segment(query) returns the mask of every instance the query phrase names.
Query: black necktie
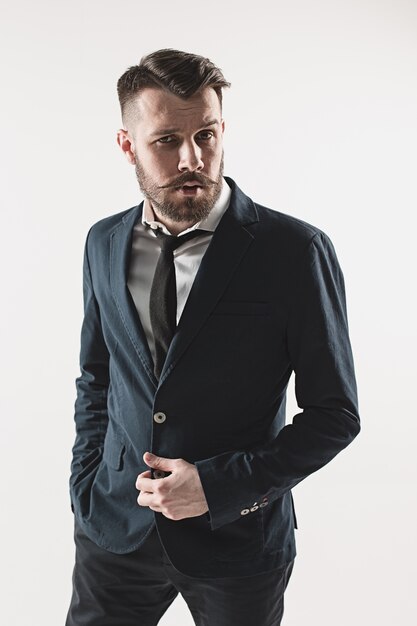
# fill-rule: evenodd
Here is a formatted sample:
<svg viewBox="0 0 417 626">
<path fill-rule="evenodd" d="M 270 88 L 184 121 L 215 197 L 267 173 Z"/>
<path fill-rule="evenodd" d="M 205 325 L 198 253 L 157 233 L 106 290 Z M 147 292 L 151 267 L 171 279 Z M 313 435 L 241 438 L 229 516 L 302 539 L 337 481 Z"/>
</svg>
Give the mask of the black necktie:
<svg viewBox="0 0 417 626">
<path fill-rule="evenodd" d="M 156 231 L 157 240 L 161 247 L 161 251 L 155 271 L 150 294 L 150 317 L 155 343 L 155 361 L 154 368 L 155 376 L 159 379 L 170 343 L 175 332 L 176 326 L 177 302 L 175 272 L 173 250 L 189 239 L 212 232 L 200 229 L 196 229 L 180 236 L 166 235 L 159 227 Z"/>
</svg>

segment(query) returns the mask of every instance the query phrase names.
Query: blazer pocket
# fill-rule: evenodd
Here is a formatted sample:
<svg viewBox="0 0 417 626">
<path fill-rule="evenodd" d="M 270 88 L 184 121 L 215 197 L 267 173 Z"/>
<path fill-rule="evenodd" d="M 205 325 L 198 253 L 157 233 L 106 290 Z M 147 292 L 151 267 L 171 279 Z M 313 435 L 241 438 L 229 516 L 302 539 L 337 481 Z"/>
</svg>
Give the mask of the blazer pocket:
<svg viewBox="0 0 417 626">
<path fill-rule="evenodd" d="M 271 312 L 271 304 L 267 302 L 230 301 L 220 301 L 212 311 L 212 315 L 265 315 Z"/>
<path fill-rule="evenodd" d="M 94 474 L 102 460 L 102 447 L 99 447 L 89 451 L 88 454 L 75 464 L 73 471 L 70 477 L 70 485 L 75 486 L 86 478 Z"/>
<path fill-rule="evenodd" d="M 103 459 L 106 463 L 108 465 L 115 470 L 118 471 L 122 469 L 123 463 L 123 457 L 125 449 L 125 444 L 117 440 L 113 439 L 114 440 L 106 441 L 105 444 L 103 454 Z"/>
<path fill-rule="evenodd" d="M 214 558 L 220 561 L 241 561 L 249 559 L 253 556 L 257 556 L 262 552 L 263 546 L 263 537 L 262 508 L 254 512 L 252 512 L 246 516 L 241 516 L 234 523 L 226 524 L 212 532 L 212 536 L 216 542 L 217 546 L 217 554 Z"/>
</svg>

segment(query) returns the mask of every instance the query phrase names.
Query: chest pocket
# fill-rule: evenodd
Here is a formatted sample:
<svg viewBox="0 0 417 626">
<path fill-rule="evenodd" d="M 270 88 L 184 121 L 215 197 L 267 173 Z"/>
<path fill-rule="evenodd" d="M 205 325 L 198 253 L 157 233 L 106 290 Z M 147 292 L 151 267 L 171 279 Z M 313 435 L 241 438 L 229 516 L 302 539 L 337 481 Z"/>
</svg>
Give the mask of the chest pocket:
<svg viewBox="0 0 417 626">
<path fill-rule="evenodd" d="M 210 315 L 268 315 L 271 311 L 271 304 L 267 302 L 230 301 L 220 301 Z"/>
</svg>

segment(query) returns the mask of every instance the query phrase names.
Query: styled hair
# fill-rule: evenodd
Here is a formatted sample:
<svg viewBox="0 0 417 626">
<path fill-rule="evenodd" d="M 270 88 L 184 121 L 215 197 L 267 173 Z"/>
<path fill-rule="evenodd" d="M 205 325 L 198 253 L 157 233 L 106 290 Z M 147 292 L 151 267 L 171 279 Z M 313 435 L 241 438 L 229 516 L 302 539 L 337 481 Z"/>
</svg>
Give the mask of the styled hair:
<svg viewBox="0 0 417 626">
<path fill-rule="evenodd" d="M 217 94 L 222 110 L 222 88 L 232 86 L 225 79 L 221 70 L 208 59 L 202 56 L 173 49 L 167 48 L 158 50 L 142 57 L 138 65 L 130 66 L 117 82 L 117 91 L 121 109 L 122 119 L 124 124 L 132 118 L 133 114 L 137 116 L 134 104 L 135 97 L 145 88 L 152 87 L 168 91 L 177 96 L 186 100 L 199 90 L 205 87 L 212 87 Z"/>
</svg>

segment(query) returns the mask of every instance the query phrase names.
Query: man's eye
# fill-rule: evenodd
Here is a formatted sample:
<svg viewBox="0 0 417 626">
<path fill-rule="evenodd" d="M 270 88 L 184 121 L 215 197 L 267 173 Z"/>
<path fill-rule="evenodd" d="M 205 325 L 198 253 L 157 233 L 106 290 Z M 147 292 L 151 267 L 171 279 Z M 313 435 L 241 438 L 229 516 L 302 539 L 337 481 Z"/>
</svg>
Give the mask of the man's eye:
<svg viewBox="0 0 417 626">
<path fill-rule="evenodd" d="M 169 144 L 174 142 L 175 140 L 176 139 L 171 136 L 164 136 L 156 141 L 162 144 Z M 211 139 L 213 135 L 213 131 L 202 131 L 199 135 L 200 138 L 205 141 Z M 202 136 L 202 135 L 206 135 L 207 136 Z"/>
<path fill-rule="evenodd" d="M 205 134 L 210 136 L 204 138 L 203 136 L 203 139 L 210 139 L 213 135 L 212 131 L 202 131 L 200 134 L 200 136 Z"/>
</svg>

